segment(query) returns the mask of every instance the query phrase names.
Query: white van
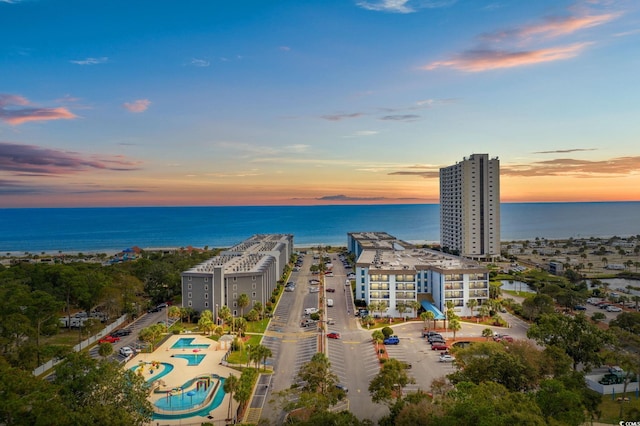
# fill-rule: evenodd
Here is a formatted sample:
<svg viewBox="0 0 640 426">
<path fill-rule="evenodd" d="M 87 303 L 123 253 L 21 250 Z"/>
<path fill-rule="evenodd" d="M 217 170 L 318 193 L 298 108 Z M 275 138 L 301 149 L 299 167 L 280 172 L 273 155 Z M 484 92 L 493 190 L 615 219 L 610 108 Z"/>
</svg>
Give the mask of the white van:
<svg viewBox="0 0 640 426">
<path fill-rule="evenodd" d="M 334 302 L 333 299 L 327 299 L 327 305 L 328 307 L 332 307 L 334 306 Z"/>
<path fill-rule="evenodd" d="M 304 314 L 306 315 L 310 315 L 318 312 L 318 309 L 316 308 L 305 308 L 304 310 Z"/>
</svg>

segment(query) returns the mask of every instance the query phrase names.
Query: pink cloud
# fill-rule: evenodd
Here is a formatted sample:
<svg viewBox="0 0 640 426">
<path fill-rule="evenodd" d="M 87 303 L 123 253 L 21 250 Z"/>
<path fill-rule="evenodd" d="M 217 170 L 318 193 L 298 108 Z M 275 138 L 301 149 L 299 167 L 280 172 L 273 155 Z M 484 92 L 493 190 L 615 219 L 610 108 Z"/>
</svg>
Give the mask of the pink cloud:
<svg viewBox="0 0 640 426">
<path fill-rule="evenodd" d="M 0 120 L 12 125 L 18 125 L 32 121 L 44 121 L 66 119 L 73 119 L 78 117 L 65 107 L 45 108 L 32 106 L 32 104 L 24 97 L 18 95 L 4 94 L 0 94 Z"/>
<path fill-rule="evenodd" d="M 483 50 L 473 50 L 465 52 L 450 59 L 445 61 L 437 61 L 427 65 L 421 69 L 432 70 L 439 68 L 452 68 L 468 72 L 478 72 L 496 69 L 516 67 L 572 58 L 576 56 L 587 46 L 592 43 L 576 43 L 570 45 L 551 48 L 523 51 L 516 51 L 494 50 L 489 49 Z"/>
<path fill-rule="evenodd" d="M 123 105 L 124 108 L 131 112 L 136 113 L 140 113 L 146 111 L 151 103 L 148 99 L 140 99 L 129 103 L 130 102 L 125 102 Z"/>
</svg>

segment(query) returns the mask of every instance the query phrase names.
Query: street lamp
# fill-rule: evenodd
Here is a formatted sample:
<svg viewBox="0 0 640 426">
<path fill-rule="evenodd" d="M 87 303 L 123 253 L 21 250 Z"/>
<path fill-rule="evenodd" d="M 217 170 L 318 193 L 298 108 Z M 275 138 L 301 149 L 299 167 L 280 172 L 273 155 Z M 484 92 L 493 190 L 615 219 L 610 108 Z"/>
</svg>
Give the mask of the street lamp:
<svg viewBox="0 0 640 426">
<path fill-rule="evenodd" d="M 216 302 L 215 307 L 215 311 L 214 315 L 216 324 L 216 326 L 219 326 L 218 310 L 218 305 Z"/>
</svg>

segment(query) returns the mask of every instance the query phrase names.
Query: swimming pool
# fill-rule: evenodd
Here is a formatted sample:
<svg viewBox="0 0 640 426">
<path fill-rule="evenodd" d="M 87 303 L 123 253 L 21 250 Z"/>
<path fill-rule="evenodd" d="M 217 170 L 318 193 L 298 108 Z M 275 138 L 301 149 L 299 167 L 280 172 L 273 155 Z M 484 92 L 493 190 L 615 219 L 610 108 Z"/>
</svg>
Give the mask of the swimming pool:
<svg viewBox="0 0 640 426">
<path fill-rule="evenodd" d="M 208 393 L 214 390 L 212 386 L 205 391 L 197 389 L 193 395 L 188 395 L 189 392 L 176 392 L 168 398 L 164 397 L 157 400 L 154 404 L 155 407 L 168 411 L 188 410 L 193 407 L 205 401 Z M 210 403 L 196 411 L 171 414 L 154 412 L 152 419 L 183 419 L 195 416 L 204 416 L 208 415 L 210 411 L 218 407 L 222 402 L 225 396 L 223 387 L 225 378 L 218 377 L 219 384 L 215 394 Z"/>
<path fill-rule="evenodd" d="M 142 374 L 146 382 L 151 382 L 158 379 L 168 374 L 173 370 L 174 366 L 169 363 L 160 362 L 161 368 L 151 369 L 151 363 L 146 362 L 132 367 L 129 369 L 134 372 L 138 369 L 143 365 L 143 372 Z M 155 373 L 151 373 L 152 370 Z"/>
<path fill-rule="evenodd" d="M 191 343 L 196 339 L 194 338 L 179 338 L 171 347 L 171 349 L 206 349 L 210 347 L 210 344 L 195 344 Z"/>
<path fill-rule="evenodd" d="M 171 357 L 177 358 L 186 359 L 188 362 L 187 366 L 195 366 L 199 365 L 206 356 L 205 354 L 175 354 Z"/>
</svg>

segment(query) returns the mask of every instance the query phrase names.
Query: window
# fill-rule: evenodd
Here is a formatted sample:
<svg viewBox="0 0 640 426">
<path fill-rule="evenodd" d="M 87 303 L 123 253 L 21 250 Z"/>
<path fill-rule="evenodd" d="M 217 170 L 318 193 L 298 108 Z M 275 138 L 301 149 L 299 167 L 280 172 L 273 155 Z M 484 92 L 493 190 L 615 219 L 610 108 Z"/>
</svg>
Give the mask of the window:
<svg viewBox="0 0 640 426">
<path fill-rule="evenodd" d="M 252 298 L 253 296 L 255 298 L 256 296 L 256 292 L 253 292 L 252 294 Z"/>
<path fill-rule="evenodd" d="M 256 281 L 256 276 L 252 276 L 252 281 Z"/>
<path fill-rule="evenodd" d="M 208 299 L 209 298 L 208 293 L 205 293 L 204 295 L 204 299 Z"/>
<path fill-rule="evenodd" d="M 208 277 L 205 277 L 204 280 L 204 282 L 208 282 Z"/>
<path fill-rule="evenodd" d="M 189 275 L 189 281 L 191 281 L 191 275 Z"/>
<path fill-rule="evenodd" d="M 192 290 L 192 285 L 190 282 L 188 285 L 188 290 Z"/>
<path fill-rule="evenodd" d="M 238 306 L 236 300 L 235 302 L 234 300 L 233 305 L 234 308 Z M 234 316 L 236 311 L 237 310 L 234 310 Z"/>
<path fill-rule="evenodd" d="M 188 299 L 190 299 L 192 298 L 192 293 L 190 292 L 188 292 L 188 297 L 187 295 Z"/>
<path fill-rule="evenodd" d="M 237 281 L 237 277 L 233 277 L 233 281 L 236 282 Z"/>
<path fill-rule="evenodd" d="M 205 307 L 209 307 L 209 302 L 205 302 L 204 305 Z"/>
<path fill-rule="evenodd" d="M 208 291 L 208 285 L 205 285 L 204 288 L 205 291 Z"/>
<path fill-rule="evenodd" d="M 233 290 L 236 291 L 237 290 L 237 286 L 235 283 L 233 286 Z"/>
<path fill-rule="evenodd" d="M 233 293 L 233 299 L 237 299 L 238 297 L 237 293 Z"/>
<path fill-rule="evenodd" d="M 233 316 L 238 316 L 238 314 L 237 310 L 234 310 L 233 312 Z"/>
<path fill-rule="evenodd" d="M 190 299 L 188 302 L 188 306 L 191 307 L 192 307 L 192 302 Z"/>
<path fill-rule="evenodd" d="M 254 289 L 256 289 L 256 285 L 254 282 L 252 285 L 253 290 Z"/>
</svg>

